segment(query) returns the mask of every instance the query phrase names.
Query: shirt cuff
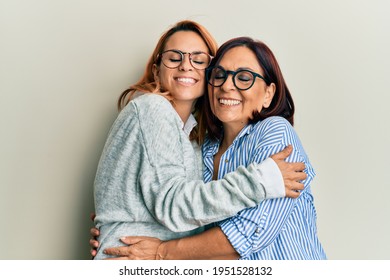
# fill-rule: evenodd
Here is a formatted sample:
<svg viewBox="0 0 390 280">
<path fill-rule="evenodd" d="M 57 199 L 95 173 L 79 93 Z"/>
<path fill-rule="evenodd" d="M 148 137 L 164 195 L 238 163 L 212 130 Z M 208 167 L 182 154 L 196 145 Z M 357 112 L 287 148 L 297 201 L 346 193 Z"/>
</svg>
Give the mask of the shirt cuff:
<svg viewBox="0 0 390 280">
<path fill-rule="evenodd" d="M 278 198 L 285 197 L 286 195 L 283 177 L 281 172 L 276 163 L 272 158 L 267 158 L 255 167 L 256 168 L 264 183 L 264 187 L 266 192 L 266 199 Z"/>
</svg>

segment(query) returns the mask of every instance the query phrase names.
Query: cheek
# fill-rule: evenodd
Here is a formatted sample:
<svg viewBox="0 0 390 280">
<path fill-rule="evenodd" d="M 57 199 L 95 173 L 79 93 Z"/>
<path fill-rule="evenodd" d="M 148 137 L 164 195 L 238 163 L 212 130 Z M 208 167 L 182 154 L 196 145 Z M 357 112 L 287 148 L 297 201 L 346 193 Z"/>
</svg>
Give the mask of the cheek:
<svg viewBox="0 0 390 280">
<path fill-rule="evenodd" d="M 159 75 L 160 79 L 164 80 L 165 79 L 170 76 L 171 72 L 170 69 L 165 68 L 167 67 L 162 67 L 161 69 L 160 67 Z"/>
<path fill-rule="evenodd" d="M 159 81 L 161 86 L 166 90 L 170 90 L 170 77 L 169 79 L 170 75 L 169 72 L 165 71 L 161 71 L 159 74 Z"/>
<path fill-rule="evenodd" d="M 263 88 L 259 88 L 259 89 L 253 91 L 251 94 L 253 98 L 249 101 L 252 105 L 253 111 L 255 110 L 260 112 L 263 108 L 265 93 Z"/>
<path fill-rule="evenodd" d="M 264 101 L 256 100 L 254 104 L 257 104 L 254 106 L 253 107 L 252 113 L 254 111 L 261 112 L 263 108 L 262 103 Z"/>
<path fill-rule="evenodd" d="M 259 99 L 257 100 L 256 101 L 256 107 L 255 109 L 260 112 L 261 112 L 261 111 L 263 108 L 264 99 Z"/>
</svg>

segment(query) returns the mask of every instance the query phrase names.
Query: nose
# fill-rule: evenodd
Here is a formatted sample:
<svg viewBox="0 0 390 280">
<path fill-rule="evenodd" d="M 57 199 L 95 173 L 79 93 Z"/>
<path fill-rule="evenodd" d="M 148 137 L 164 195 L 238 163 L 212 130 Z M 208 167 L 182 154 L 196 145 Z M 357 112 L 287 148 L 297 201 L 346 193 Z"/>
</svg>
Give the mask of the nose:
<svg viewBox="0 0 390 280">
<path fill-rule="evenodd" d="M 233 76 L 230 72 L 229 74 L 228 72 L 227 77 L 225 81 L 221 87 L 225 92 L 226 90 L 226 92 L 231 90 L 235 90 L 236 88 L 233 81 Z"/>
<path fill-rule="evenodd" d="M 183 58 L 179 67 L 180 70 L 184 71 L 188 71 L 193 70 L 193 67 L 190 60 L 190 54 L 186 53 L 187 54 L 183 54 Z"/>
</svg>

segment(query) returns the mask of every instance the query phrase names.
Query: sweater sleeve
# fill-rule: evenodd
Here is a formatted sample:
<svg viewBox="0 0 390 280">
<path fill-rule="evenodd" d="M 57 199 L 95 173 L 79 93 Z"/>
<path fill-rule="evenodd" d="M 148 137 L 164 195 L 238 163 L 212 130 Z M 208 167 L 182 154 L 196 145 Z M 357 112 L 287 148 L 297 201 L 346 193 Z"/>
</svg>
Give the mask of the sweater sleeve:
<svg viewBox="0 0 390 280">
<path fill-rule="evenodd" d="M 145 145 L 146 155 L 150 168 L 144 169 L 140 175 L 140 187 L 145 204 L 152 215 L 162 224 L 171 230 L 177 232 L 191 230 L 198 227 L 230 217 L 245 208 L 254 206 L 272 194 L 270 198 L 285 196 L 283 180 L 276 164 L 268 161 L 262 164 L 251 164 L 246 168 L 240 167 L 234 172 L 228 174 L 221 180 L 205 183 L 201 180 L 187 180 L 185 173 L 184 160 L 182 150 L 182 139 L 178 136 L 181 129 L 177 114 L 170 106 L 169 102 L 165 101 L 163 97 L 152 97 L 148 107 L 138 108 L 138 114 L 141 130 L 142 139 L 139 140 Z M 263 170 L 271 170 L 269 177 L 265 176 Z M 271 176 L 276 174 L 280 176 L 274 181 Z M 276 190 L 269 191 L 267 187 L 274 189 L 277 184 Z"/>
</svg>

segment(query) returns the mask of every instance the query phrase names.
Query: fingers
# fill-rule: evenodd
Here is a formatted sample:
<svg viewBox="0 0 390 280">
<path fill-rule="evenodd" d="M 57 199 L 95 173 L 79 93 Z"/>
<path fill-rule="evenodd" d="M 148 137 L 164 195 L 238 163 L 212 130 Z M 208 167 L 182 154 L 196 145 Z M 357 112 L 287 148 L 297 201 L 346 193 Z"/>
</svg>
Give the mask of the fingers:
<svg viewBox="0 0 390 280">
<path fill-rule="evenodd" d="M 302 172 L 304 171 L 306 167 L 304 163 L 302 162 L 289 162 L 287 163 L 286 161 L 286 163 L 288 167 L 288 169 L 289 169 L 296 172 Z"/>
<path fill-rule="evenodd" d="M 94 257 L 96 256 L 97 252 L 96 250 L 92 249 L 90 251 L 91 256 Z"/>
<path fill-rule="evenodd" d="M 131 248 L 128 246 L 121 246 L 123 247 L 118 247 L 108 248 L 104 250 L 104 253 L 108 255 L 121 256 L 126 256 L 130 254 L 130 252 Z"/>
<path fill-rule="evenodd" d="M 99 244 L 99 243 L 96 239 L 100 234 L 99 230 L 96 228 L 91 228 L 90 232 L 92 237 L 89 241 L 90 246 L 91 248 L 90 252 L 92 257 L 95 257 L 97 253 L 96 249 L 98 248 Z"/>
<path fill-rule="evenodd" d="M 281 151 L 271 156 L 272 159 L 277 160 L 283 160 L 287 158 L 291 153 L 293 149 L 292 146 L 293 145 L 289 145 Z"/>
<path fill-rule="evenodd" d="M 90 229 L 90 233 L 92 237 L 96 238 L 100 235 L 100 231 L 96 228 L 95 227 Z"/>
<path fill-rule="evenodd" d="M 285 184 L 289 182 L 301 183 L 307 178 L 307 174 L 303 172 L 291 172 L 287 174 L 284 174 L 283 178 L 285 182 Z"/>
<path fill-rule="evenodd" d="M 297 172 L 296 170 L 295 172 L 287 174 L 286 173 L 285 179 L 287 179 L 293 181 L 297 181 L 297 182 L 305 180 L 307 178 L 307 174 L 301 171 Z"/>
<path fill-rule="evenodd" d="M 293 183 L 292 181 L 292 190 L 297 191 L 305 190 L 304 189 L 304 185 L 303 183 L 294 181 Z"/>
<path fill-rule="evenodd" d="M 97 215 L 93 212 L 91 213 L 90 214 L 90 218 L 93 222 L 94 220 L 96 216 Z"/>
<path fill-rule="evenodd" d="M 139 242 L 145 239 L 147 237 L 139 236 L 124 236 L 126 237 L 121 237 L 120 239 L 124 244 L 131 245 Z"/>
<path fill-rule="evenodd" d="M 99 245 L 99 242 L 95 239 L 90 239 L 89 242 L 91 248 L 93 249 L 97 249 Z"/>
<path fill-rule="evenodd" d="M 113 258 L 107 258 L 103 260 L 128 260 L 132 258 L 126 257 L 115 257 Z"/>
<path fill-rule="evenodd" d="M 286 192 L 286 197 L 295 198 L 299 197 L 300 193 L 300 191 L 304 189 L 304 184 L 299 182 L 293 181 L 287 181 L 289 182 L 285 182 Z"/>
<path fill-rule="evenodd" d="M 285 162 L 286 158 L 290 155 L 293 150 L 292 144 L 288 146 L 280 152 L 275 154 L 271 157 L 275 162 L 280 170 L 284 181 L 286 193 L 286 197 L 295 198 L 299 197 L 300 191 L 304 189 L 304 185 L 302 182 L 307 178 L 307 174 L 304 172 L 306 167 L 303 162 Z"/>
<path fill-rule="evenodd" d="M 287 180 L 286 182 L 285 180 L 285 184 L 286 190 L 296 191 L 300 191 L 304 189 L 304 184 L 300 182 Z"/>
<path fill-rule="evenodd" d="M 291 190 L 286 190 L 286 197 L 293 198 L 298 198 L 300 194 L 299 192 Z"/>
</svg>

